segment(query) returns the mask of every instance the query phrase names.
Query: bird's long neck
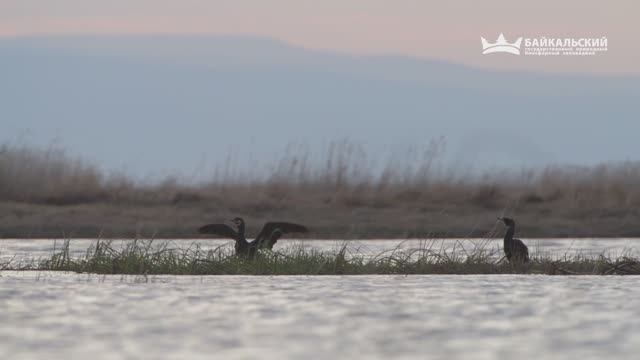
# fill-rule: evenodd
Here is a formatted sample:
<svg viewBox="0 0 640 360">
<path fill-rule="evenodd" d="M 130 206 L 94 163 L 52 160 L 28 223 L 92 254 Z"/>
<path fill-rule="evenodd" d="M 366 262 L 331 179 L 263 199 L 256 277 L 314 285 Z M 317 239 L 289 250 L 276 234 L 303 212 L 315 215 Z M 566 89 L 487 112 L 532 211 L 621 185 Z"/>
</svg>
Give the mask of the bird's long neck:
<svg viewBox="0 0 640 360">
<path fill-rule="evenodd" d="M 238 228 L 238 237 L 237 241 L 242 242 L 247 242 L 245 234 L 245 224 L 243 221 L 239 223 Z"/>
<path fill-rule="evenodd" d="M 515 225 L 512 225 L 507 227 L 507 230 L 505 234 L 504 241 L 504 245 L 506 246 L 512 242 L 515 231 Z"/>
</svg>

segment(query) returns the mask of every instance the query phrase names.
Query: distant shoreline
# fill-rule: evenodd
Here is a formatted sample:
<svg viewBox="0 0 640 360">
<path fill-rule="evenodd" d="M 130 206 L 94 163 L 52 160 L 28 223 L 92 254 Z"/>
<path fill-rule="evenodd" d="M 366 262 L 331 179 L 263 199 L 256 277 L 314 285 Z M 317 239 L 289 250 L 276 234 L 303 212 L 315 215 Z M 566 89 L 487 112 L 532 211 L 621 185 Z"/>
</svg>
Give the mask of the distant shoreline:
<svg viewBox="0 0 640 360">
<path fill-rule="evenodd" d="M 240 207 L 214 207 L 206 201 L 185 205 L 127 206 L 123 204 L 103 203 L 68 205 L 63 206 L 7 202 L 0 202 L 0 239 L 20 239 L 49 238 L 54 239 L 111 238 L 206 239 L 195 230 L 204 223 L 223 222 L 234 216 L 243 216 L 248 222 L 248 237 L 254 236 L 265 221 L 293 221 L 307 226 L 312 230 L 307 236 L 294 237 L 321 240 L 420 239 L 493 238 L 500 239 L 504 233 L 503 226 L 494 220 L 501 211 L 470 206 L 456 209 L 458 213 L 437 211 L 418 211 L 409 204 L 400 202 L 395 206 L 380 208 L 360 206 L 354 207 L 331 204 L 320 207 L 312 204 L 306 206 L 294 205 L 297 199 L 293 199 L 290 206 L 286 204 L 264 211 L 251 204 Z M 529 239 L 574 238 L 629 238 L 640 237 L 640 217 L 631 211 L 626 217 L 615 217 L 616 209 L 599 210 L 600 216 L 581 216 L 582 208 L 556 216 L 551 215 L 542 217 L 535 212 L 525 212 L 520 209 L 515 217 L 517 222 L 517 237 Z M 613 212 L 614 216 L 603 216 L 607 212 Z"/>
<path fill-rule="evenodd" d="M 604 164 L 592 167 L 552 166 L 540 169 L 493 171 L 481 177 L 430 170 L 438 153 L 407 165 L 392 163 L 380 173 L 363 167 L 361 159 L 353 156 L 354 146 L 347 142 L 338 142 L 326 156 L 326 166 L 305 165 L 304 159 L 311 155 L 297 152 L 285 154 L 269 176 L 249 175 L 245 177 L 226 176 L 214 177 L 209 183 L 185 184 L 174 178 L 160 179 L 153 183 L 138 183 L 124 176 L 107 176 L 96 167 L 69 156 L 61 149 L 38 149 L 5 145 L 0 150 L 0 238 L 199 238 L 197 228 L 207 223 L 227 221 L 239 215 L 246 220 L 248 237 L 253 236 L 266 221 L 287 221 L 305 225 L 311 230 L 307 237 L 320 239 L 499 238 L 504 234 L 504 226 L 496 221 L 499 216 L 509 216 L 516 220 L 516 236 L 524 238 L 617 237 L 640 237 L 640 161 Z"/>
</svg>

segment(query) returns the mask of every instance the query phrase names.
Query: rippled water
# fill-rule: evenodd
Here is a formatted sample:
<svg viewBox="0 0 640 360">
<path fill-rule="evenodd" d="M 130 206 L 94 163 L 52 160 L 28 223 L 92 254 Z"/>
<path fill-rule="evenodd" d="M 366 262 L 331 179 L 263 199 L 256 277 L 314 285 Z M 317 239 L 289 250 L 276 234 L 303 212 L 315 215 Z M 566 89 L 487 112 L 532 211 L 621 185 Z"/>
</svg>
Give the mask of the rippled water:
<svg viewBox="0 0 640 360">
<path fill-rule="evenodd" d="M 246 359 L 404 358 L 409 359 L 547 359 L 637 359 L 640 349 L 640 277 L 584 276 L 576 277 L 523 275 L 425 276 L 284 276 L 273 277 L 229 276 L 107 276 L 46 272 L 22 272 L 0 271 L 0 359 L 208 359 L 213 358 Z M 566 255 L 638 255 L 640 241 L 636 239 L 525 240 L 533 253 L 560 257 Z M 500 252 L 501 240 L 470 240 L 429 241 L 349 241 L 349 252 L 372 255 L 398 248 L 407 249 L 428 246 L 467 251 L 479 246 Z M 0 260 L 26 261 L 49 256 L 62 242 L 49 240 L 0 240 Z M 278 241 L 276 250 L 292 246 L 304 246 L 330 251 L 343 247 L 344 241 Z M 72 255 L 81 256 L 94 240 L 73 240 L 71 246 Z M 204 249 L 230 245 L 226 240 L 197 240 Z M 194 240 L 174 240 L 171 247 L 190 247 Z"/>
<path fill-rule="evenodd" d="M 390 358 L 425 359 L 577 359 L 635 359 L 640 352 L 640 278 L 599 276 L 561 277 L 523 275 L 477 276 L 290 276 L 266 277 L 216 276 L 181 276 L 130 277 L 5 271 L 0 276 L 0 359 L 208 359 L 213 358 L 246 359 L 321 359 L 344 358 L 379 359 Z"/>
</svg>

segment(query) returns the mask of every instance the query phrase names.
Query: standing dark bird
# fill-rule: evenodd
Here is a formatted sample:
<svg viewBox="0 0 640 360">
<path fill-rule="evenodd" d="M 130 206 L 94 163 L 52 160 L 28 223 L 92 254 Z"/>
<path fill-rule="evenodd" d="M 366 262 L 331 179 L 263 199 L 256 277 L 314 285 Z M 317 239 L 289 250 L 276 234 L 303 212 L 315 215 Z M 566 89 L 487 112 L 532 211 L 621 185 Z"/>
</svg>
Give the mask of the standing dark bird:
<svg viewBox="0 0 640 360">
<path fill-rule="evenodd" d="M 238 217 L 231 220 L 237 227 L 235 231 L 231 226 L 224 224 L 210 224 L 202 226 L 198 229 L 199 233 L 217 235 L 226 238 L 230 238 L 235 240 L 235 251 L 237 255 L 253 257 L 259 249 L 272 249 L 274 245 L 283 234 L 290 233 L 305 233 L 309 230 L 304 226 L 296 224 L 284 222 L 269 222 L 265 223 L 262 229 L 251 242 L 247 241 L 245 234 L 245 223 L 242 218 Z"/>
<path fill-rule="evenodd" d="M 515 231 L 515 221 L 510 218 L 502 217 L 504 218 L 497 218 L 504 223 L 507 229 L 504 239 L 504 244 L 503 244 L 505 255 L 509 262 L 512 263 L 516 262 L 520 263 L 529 261 L 529 256 L 527 247 L 521 240 L 513 238 Z"/>
</svg>

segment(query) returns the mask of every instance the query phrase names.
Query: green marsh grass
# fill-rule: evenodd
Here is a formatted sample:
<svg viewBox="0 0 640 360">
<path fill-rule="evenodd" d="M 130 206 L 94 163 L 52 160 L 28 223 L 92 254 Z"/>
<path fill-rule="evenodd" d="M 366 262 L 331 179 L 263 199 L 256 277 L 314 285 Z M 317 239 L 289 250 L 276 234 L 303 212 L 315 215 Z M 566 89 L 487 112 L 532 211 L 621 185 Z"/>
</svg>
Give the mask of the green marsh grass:
<svg viewBox="0 0 640 360">
<path fill-rule="evenodd" d="M 10 262 L 0 265 L 1 270 L 67 271 L 81 273 L 147 275 L 171 274 L 176 275 L 356 275 L 379 274 L 536 274 L 559 275 L 640 275 L 640 259 L 624 256 L 613 258 L 602 255 L 595 257 L 579 255 L 554 258 L 535 254 L 528 264 L 511 264 L 500 258 L 501 254 L 497 249 L 490 250 L 486 242 L 481 242 L 466 250 L 461 242 L 458 249 L 444 249 L 437 240 L 424 240 L 417 248 L 411 249 L 396 248 L 371 255 L 362 254 L 345 243 L 334 251 L 320 250 L 298 244 L 274 251 L 263 251 L 252 259 L 234 256 L 232 247 L 227 245 L 205 250 L 195 242 L 186 247 L 177 247 L 171 241 L 147 240 L 135 240 L 124 242 L 117 247 L 110 241 L 98 240 L 88 248 L 83 256 L 72 256 L 70 252 L 70 240 L 66 240 L 61 248 L 56 249 L 49 257 L 15 265 Z"/>
</svg>

